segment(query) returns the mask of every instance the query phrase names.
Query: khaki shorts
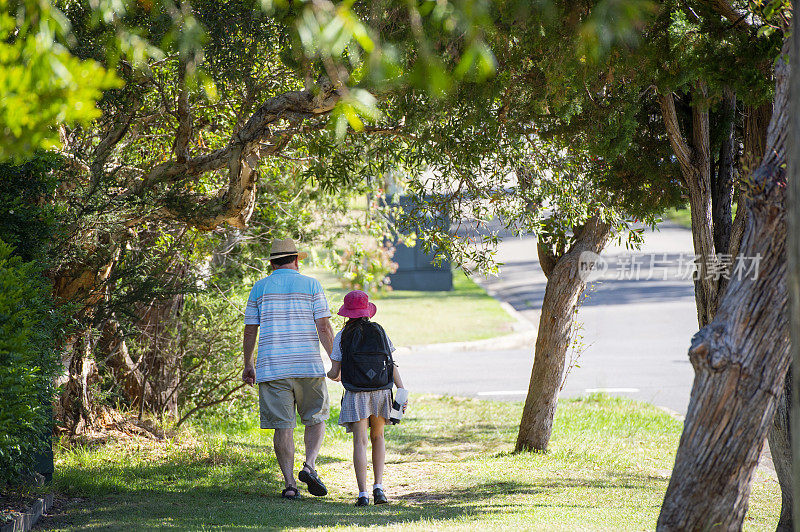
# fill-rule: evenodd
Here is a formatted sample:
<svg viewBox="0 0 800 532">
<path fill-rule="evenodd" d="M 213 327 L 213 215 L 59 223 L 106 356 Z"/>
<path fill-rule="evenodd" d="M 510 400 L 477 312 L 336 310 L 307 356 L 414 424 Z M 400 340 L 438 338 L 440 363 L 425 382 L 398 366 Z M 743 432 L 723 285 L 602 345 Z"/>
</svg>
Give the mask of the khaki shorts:
<svg viewBox="0 0 800 532">
<path fill-rule="evenodd" d="M 326 382 L 324 376 L 314 378 L 286 378 L 259 383 L 260 426 L 262 429 L 291 428 L 296 427 L 295 406 L 303 425 L 313 425 L 327 420 L 329 416 L 329 399 Z"/>
</svg>

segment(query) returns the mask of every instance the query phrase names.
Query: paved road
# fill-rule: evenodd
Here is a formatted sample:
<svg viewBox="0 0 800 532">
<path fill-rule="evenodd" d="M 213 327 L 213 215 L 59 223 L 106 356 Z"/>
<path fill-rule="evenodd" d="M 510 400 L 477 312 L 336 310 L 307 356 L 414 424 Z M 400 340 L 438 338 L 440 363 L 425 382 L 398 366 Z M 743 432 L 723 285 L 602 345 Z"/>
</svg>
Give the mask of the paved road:
<svg viewBox="0 0 800 532">
<path fill-rule="evenodd" d="M 697 329 L 692 283 L 687 272 L 692 246 L 690 231 L 666 222 L 658 232 L 646 233 L 643 249 L 633 252 L 618 246 L 609 247 L 603 254 L 607 267 L 582 307 L 578 319 L 583 325 L 583 343 L 587 346 L 568 378 L 562 396 L 575 396 L 599 389 L 664 406 L 683 414 L 687 409 L 693 374 L 687 355 L 690 339 Z M 417 391 L 504 400 L 522 400 L 527 389 L 533 358 L 533 345 L 524 349 L 502 351 L 412 352 L 398 355 L 405 380 Z M 537 259 L 535 241 L 532 237 L 513 238 L 505 237 L 499 249 L 499 260 L 504 263 L 499 277 L 480 281 L 496 297 L 510 304 L 536 327 L 546 282 Z"/>
</svg>

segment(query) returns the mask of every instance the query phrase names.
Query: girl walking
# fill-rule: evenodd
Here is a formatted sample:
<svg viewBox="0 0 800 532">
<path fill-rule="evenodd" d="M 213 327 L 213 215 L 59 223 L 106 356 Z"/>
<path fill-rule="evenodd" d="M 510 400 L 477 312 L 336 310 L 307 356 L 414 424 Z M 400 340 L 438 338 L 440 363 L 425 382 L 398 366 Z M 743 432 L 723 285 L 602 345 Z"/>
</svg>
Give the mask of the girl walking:
<svg viewBox="0 0 800 532">
<path fill-rule="evenodd" d="M 385 462 L 384 426 L 389 420 L 392 407 L 392 383 L 402 390 L 403 385 L 398 369 L 392 362 L 391 354 L 395 349 L 383 330 L 378 324 L 368 320 L 376 314 L 376 306 L 370 302 L 366 293 L 361 291 L 351 291 L 346 296 L 338 314 L 349 318 L 343 329 L 335 335 L 331 354 L 332 368 L 327 374 L 332 380 L 341 381 L 345 387 L 338 424 L 353 434 L 353 460 L 359 492 L 356 506 L 365 506 L 369 504 L 369 494 L 367 490 L 367 432 L 372 445 L 371 449 L 374 480 L 372 492 L 375 504 L 383 504 L 388 502 L 382 485 Z M 403 412 L 407 404 L 402 404 Z"/>
</svg>

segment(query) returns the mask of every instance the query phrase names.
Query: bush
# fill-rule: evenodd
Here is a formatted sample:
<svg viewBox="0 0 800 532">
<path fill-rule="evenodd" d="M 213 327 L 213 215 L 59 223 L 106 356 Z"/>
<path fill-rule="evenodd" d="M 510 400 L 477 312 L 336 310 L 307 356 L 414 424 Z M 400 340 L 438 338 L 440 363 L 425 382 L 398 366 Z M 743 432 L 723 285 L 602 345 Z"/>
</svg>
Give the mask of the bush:
<svg viewBox="0 0 800 532">
<path fill-rule="evenodd" d="M 53 379 L 62 370 L 55 341 L 63 324 L 58 312 L 53 308 L 51 288 L 42 275 L 41 267 L 34 262 L 25 262 L 19 257 L 13 255 L 13 248 L 0 239 L 0 406 L 0 485 L 15 481 L 19 475 L 32 466 L 35 455 L 49 445 L 49 434 L 52 429 L 51 406 L 55 390 Z"/>
<path fill-rule="evenodd" d="M 389 275 L 396 272 L 398 265 L 391 260 L 395 252 L 394 247 L 378 246 L 373 249 L 369 249 L 357 241 L 338 258 L 338 263 L 334 263 L 334 269 L 341 278 L 343 287 L 352 290 L 361 290 L 369 292 L 387 291 L 391 289 Z"/>
<path fill-rule="evenodd" d="M 242 368 L 242 340 L 244 323 L 242 313 L 247 300 L 236 296 L 232 290 L 223 298 L 218 294 L 210 293 L 194 294 L 187 297 L 180 318 L 180 340 L 177 351 L 180 370 L 180 386 L 178 392 L 181 422 L 189 417 L 221 416 L 230 419 L 238 418 L 257 404 L 253 389 L 244 386 L 241 380 Z"/>
<path fill-rule="evenodd" d="M 57 183 L 55 172 L 62 165 L 57 155 L 43 153 L 22 164 L 0 163 L 0 239 L 14 247 L 14 254 L 27 261 L 40 259 L 46 255 L 55 237 L 58 213 L 57 208 L 48 200 L 54 193 Z"/>
</svg>

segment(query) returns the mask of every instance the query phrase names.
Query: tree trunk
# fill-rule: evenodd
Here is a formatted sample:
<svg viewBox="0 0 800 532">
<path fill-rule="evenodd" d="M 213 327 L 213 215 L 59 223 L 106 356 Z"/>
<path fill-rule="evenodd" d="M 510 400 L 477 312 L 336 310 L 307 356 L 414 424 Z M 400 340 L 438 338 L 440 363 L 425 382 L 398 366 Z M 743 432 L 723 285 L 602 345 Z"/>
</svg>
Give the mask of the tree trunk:
<svg viewBox="0 0 800 532">
<path fill-rule="evenodd" d="M 153 302 L 147 308 L 143 309 L 142 320 L 139 326 L 139 334 L 146 342 L 140 366 L 145 377 L 142 396 L 139 400 L 140 406 L 161 414 L 165 413 L 177 418 L 178 409 L 179 356 L 175 340 L 178 331 L 173 330 L 184 301 L 183 294 L 178 294 L 167 300 Z"/>
<path fill-rule="evenodd" d="M 776 530 L 787 530 L 792 524 L 793 489 L 789 475 L 792 467 L 791 450 L 785 448 L 784 440 L 791 437 L 790 425 L 788 417 L 780 415 L 780 406 L 768 438 L 769 447 L 781 487 L 782 501 L 781 517 Z M 745 114 L 742 162 L 742 175 L 748 176 L 756 169 L 762 160 L 766 149 L 767 133 L 774 105 L 770 101 L 757 106 L 749 106 L 745 108 Z M 747 209 L 739 208 L 734 221 L 731 242 L 731 252 L 735 257 L 738 253 L 744 229 Z M 789 400 L 791 389 L 791 379 L 787 378 L 781 402 Z M 743 195 L 740 190 L 738 204 L 743 207 L 744 202 Z M 765 71 L 765 76 L 770 73 Z"/>
<path fill-rule="evenodd" d="M 79 434 L 92 425 L 94 419 L 89 385 L 97 379 L 97 369 L 94 361 L 91 357 L 92 347 L 91 330 L 84 330 L 74 336 L 70 342 L 64 347 L 62 358 L 65 370 L 63 377 L 57 380 L 57 384 L 63 386 L 54 413 L 61 426 L 71 434 Z"/>
<path fill-rule="evenodd" d="M 545 451 L 549 442 L 567 352 L 571 329 L 574 319 L 574 308 L 586 284 L 577 272 L 580 261 L 586 262 L 587 255 L 581 256 L 584 252 L 600 253 L 611 236 L 611 226 L 592 216 L 579 232 L 569 250 L 554 261 L 546 255 L 541 261 L 547 280 L 540 318 L 533 368 L 516 444 L 515 451 Z"/>
<path fill-rule="evenodd" d="M 659 99 L 662 113 L 669 140 L 680 166 L 684 181 L 689 191 L 693 244 L 695 254 L 698 258 L 698 275 L 695 281 L 695 295 L 699 326 L 704 326 L 712 320 L 717 308 L 718 290 L 718 281 L 704 274 L 706 265 L 711 263 L 715 254 L 712 209 L 711 164 L 709 120 L 707 105 L 704 101 L 707 96 L 707 90 L 704 82 L 698 82 L 693 99 L 699 100 L 692 107 L 692 132 L 690 145 L 681 131 L 672 94 L 660 94 Z"/>
<path fill-rule="evenodd" d="M 783 391 L 778 402 L 774 419 L 768 437 L 769 447 L 781 489 L 781 509 L 780 518 L 776 530 L 780 532 L 793 532 L 792 514 L 793 494 L 792 485 L 792 457 L 790 423 L 791 400 L 792 394 L 792 376 L 791 371 L 787 371 Z"/>
<path fill-rule="evenodd" d="M 730 241 L 729 244 L 729 254 L 733 257 L 737 257 L 741 246 L 741 242 L 743 237 L 746 217 L 746 208 L 744 208 L 745 198 L 740 186 L 737 192 L 737 211 L 732 224 Z"/>
<path fill-rule="evenodd" d="M 90 383 L 97 378 L 97 365 L 92 357 L 93 347 L 92 329 L 88 328 L 79 331 L 65 341 L 61 349 L 64 373 L 55 383 L 63 387 L 54 413 L 56 422 L 68 430 L 72 434 L 77 434 L 93 424 L 93 409 L 89 388 Z M 97 304 L 104 298 L 104 286 L 118 255 L 116 250 L 112 248 L 105 254 L 97 253 L 90 255 L 96 262 L 72 264 L 59 273 L 51 274 L 54 282 L 54 299 L 62 303 L 74 303 L 80 305 L 74 321 L 85 325 L 91 323 Z"/>
<path fill-rule="evenodd" d="M 722 140 L 716 174 L 712 176 L 712 213 L 714 244 L 716 252 L 720 254 L 728 254 L 733 220 L 732 213 L 733 186 L 735 146 L 734 127 L 736 104 L 736 95 L 729 89 L 725 89 L 722 108 L 722 122 L 725 127 L 725 133 Z"/>
<path fill-rule="evenodd" d="M 789 175 L 788 182 L 788 234 L 787 238 L 788 264 L 788 282 L 790 306 L 790 334 L 792 357 L 792 378 L 795 383 L 800 377 L 800 69 L 793 68 L 790 73 L 791 85 L 789 153 L 788 160 Z M 786 396 L 791 397 L 791 413 L 789 426 L 799 427 L 800 421 L 800 394 L 797 386 L 792 386 L 792 392 Z M 792 58 L 800 57 L 800 25 L 794 16 L 792 36 Z M 792 463 L 792 472 L 791 493 L 800 492 L 800 459 Z M 797 431 L 788 430 L 792 452 L 790 456 L 800 456 L 800 436 Z M 791 504 L 793 515 L 800 515 L 800 500 L 792 497 Z M 800 2 L 793 0 L 793 13 L 799 13 Z M 781 522 L 784 513 L 782 507 Z M 782 495 L 787 491 L 782 488 Z"/>
<path fill-rule="evenodd" d="M 136 364 L 131 357 L 127 344 L 120 331 L 118 322 L 113 317 L 106 320 L 103 327 L 101 337 L 98 343 L 98 352 L 105 355 L 105 366 L 111 370 L 115 380 L 132 406 L 137 406 L 143 395 L 144 377 Z"/>
<path fill-rule="evenodd" d="M 746 106 L 744 113 L 744 126 L 743 151 L 740 166 L 740 178 L 748 178 L 753 171 L 761 163 L 766 147 L 766 140 L 767 130 L 772 114 L 772 101 L 756 106 Z M 742 207 L 737 209 L 732 228 L 729 252 L 734 257 L 738 255 L 744 230 L 744 225 L 747 211 L 744 207 L 744 198 L 741 187 L 737 187 L 737 204 Z"/>
<path fill-rule="evenodd" d="M 745 515 L 751 482 L 765 438 L 771 427 L 789 363 L 786 278 L 785 146 L 788 116 L 788 64 L 781 58 L 775 66 L 776 87 L 775 106 L 768 134 L 766 156 L 747 184 L 747 220 L 740 253 L 745 257 L 761 257 L 757 275 L 733 276 L 713 321 L 694 336 L 689 353 L 695 372 L 690 403 L 673 470 L 658 522 L 658 530 L 740 530 Z"/>
<path fill-rule="evenodd" d="M 773 110 L 773 103 L 769 101 L 757 106 L 746 106 L 744 113 L 744 132 L 742 162 L 742 175 L 749 176 L 759 165 L 766 151 L 767 133 L 771 119 Z M 766 71 L 765 76 L 770 75 Z"/>
<path fill-rule="evenodd" d="M 792 452 L 790 445 L 791 435 L 789 417 L 781 414 L 782 405 L 791 400 L 792 379 L 788 376 L 775 419 L 768 438 L 768 443 L 781 488 L 782 504 L 780 520 L 777 526 L 777 531 L 790 530 L 792 526 L 793 489 L 791 480 Z M 747 177 L 757 167 L 763 158 L 766 147 L 767 131 L 772 114 L 772 101 L 756 106 L 745 107 L 744 139 L 744 150 L 742 156 L 742 173 Z M 740 190 L 738 196 L 738 203 L 741 207 L 737 211 L 733 226 L 731 240 L 731 253 L 735 258 L 738 254 L 744 229 L 747 210 L 744 206 L 744 197 Z"/>
</svg>

